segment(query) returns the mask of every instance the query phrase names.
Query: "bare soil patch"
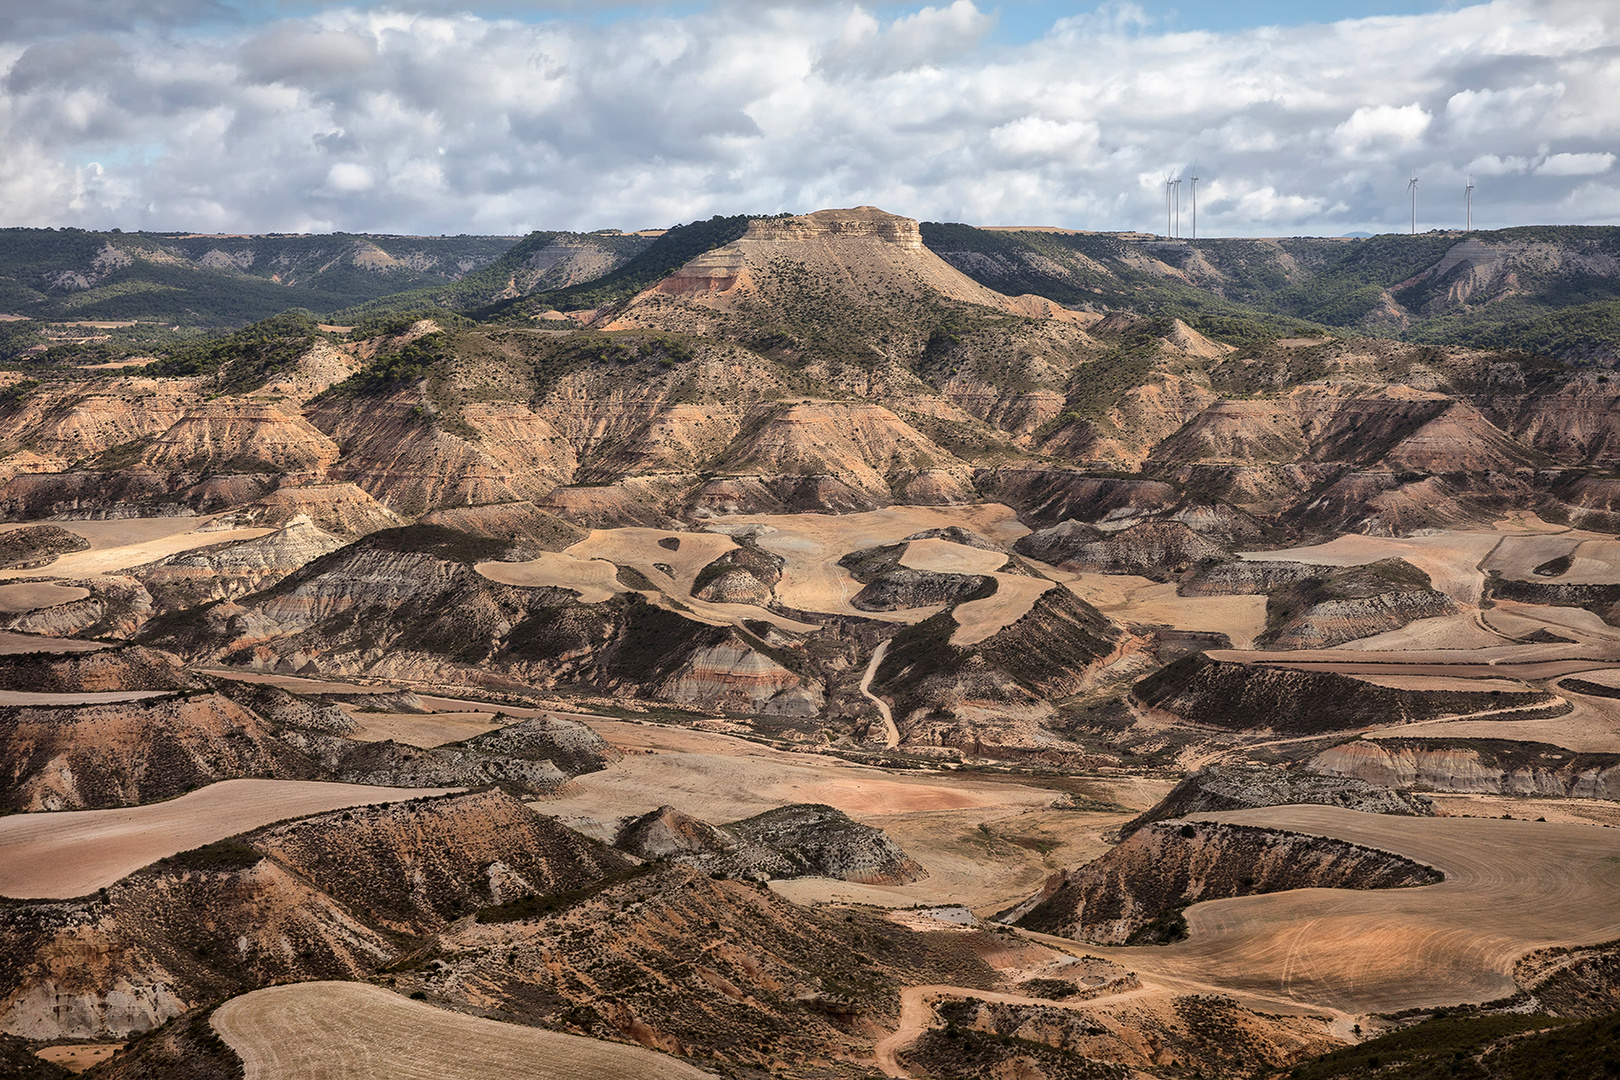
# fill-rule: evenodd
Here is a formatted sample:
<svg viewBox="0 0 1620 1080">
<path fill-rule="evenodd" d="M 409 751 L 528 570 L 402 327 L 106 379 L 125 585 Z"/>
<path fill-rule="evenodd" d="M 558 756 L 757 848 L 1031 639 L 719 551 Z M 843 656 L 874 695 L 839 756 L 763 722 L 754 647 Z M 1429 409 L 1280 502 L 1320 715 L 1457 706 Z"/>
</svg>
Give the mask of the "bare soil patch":
<svg viewBox="0 0 1620 1080">
<path fill-rule="evenodd" d="M 1402 628 L 1344 643 L 1339 647 L 1347 650 L 1381 652 L 1450 650 L 1466 650 L 1497 647 L 1513 644 L 1512 639 L 1481 624 L 1478 612 L 1416 620 Z"/>
<path fill-rule="evenodd" d="M 102 642 L 55 638 L 0 630 L 0 655 L 13 655 L 36 652 L 71 653 L 96 651 L 110 647 L 108 643 Z"/>
<path fill-rule="evenodd" d="M 247 1080 L 551 1080 L 622 1080 L 626 1077 L 658 1077 L 670 1080 L 698 1080 L 713 1076 L 670 1056 L 647 1049 L 490 1020 L 435 1008 L 369 984 L 314 982 L 265 989 L 230 1000 L 214 1012 L 211 1025 L 245 1062 Z"/>
<path fill-rule="evenodd" d="M 1248 649 L 1266 627 L 1265 596 L 1247 596 L 1182 597 L 1176 594 L 1176 583 L 1156 583 L 1145 577 L 1052 571 L 1050 576 L 1063 582 L 1080 597 L 1118 621 L 1147 625 L 1162 625 L 1181 630 L 1225 633 L 1237 649 Z"/>
<path fill-rule="evenodd" d="M 1192 935 L 1187 941 L 1161 948 L 1096 951 L 1138 970 L 1217 984 L 1225 988 L 1358 1013 L 1489 1000 L 1511 993 L 1513 961 L 1535 948 L 1610 940 L 1620 933 L 1620 908 L 1612 901 L 1620 887 L 1620 832 L 1582 825 L 1456 818 L 1413 818 L 1360 814 L 1331 807 L 1293 806 L 1195 816 L 1329 836 L 1401 854 L 1442 869 L 1447 879 L 1438 885 L 1373 893 L 1316 889 L 1198 904 L 1185 912 Z"/>
<path fill-rule="evenodd" d="M 1281 560 L 1332 566 L 1356 566 L 1391 558 L 1401 558 L 1427 572 L 1434 588 L 1465 604 L 1478 607 L 1482 592 L 1484 576 L 1478 566 L 1503 539 L 1501 534 L 1492 532 L 1443 532 L 1431 535 L 1397 538 L 1344 535 L 1326 544 L 1275 551 L 1239 553 L 1241 558 L 1253 561 Z"/>
<path fill-rule="evenodd" d="M 1007 563 L 1007 556 L 1000 552 L 971 547 L 937 538 L 926 538 L 909 542 L 900 562 L 901 566 L 930 572 L 972 575 L 990 575 Z"/>
<path fill-rule="evenodd" d="M 376 713 L 354 710 L 349 713 L 359 726 L 349 737 L 362 741 L 372 742 L 388 740 L 422 748 L 430 748 L 460 741 L 491 730 L 495 712 L 493 706 L 489 711 L 423 714 Z"/>
<path fill-rule="evenodd" d="M 1029 613 L 1040 596 L 1056 584 L 1045 579 L 996 573 L 997 592 L 988 598 L 966 602 L 957 606 L 952 615 L 958 625 L 949 642 L 956 646 L 969 646 L 982 642 Z"/>
<path fill-rule="evenodd" d="M 63 1044 L 45 1047 L 37 1051 L 35 1055 L 44 1060 L 60 1066 L 75 1074 L 84 1072 L 91 1067 L 109 1059 L 126 1044 L 121 1042 L 113 1043 L 97 1043 Z"/>
<path fill-rule="evenodd" d="M 87 598 L 91 594 L 88 589 L 43 582 L 25 582 L 8 585 L 0 585 L 0 612 L 19 613 L 57 605 Z"/>
<path fill-rule="evenodd" d="M 0 895 L 24 898 L 67 898 L 89 894 L 158 859 L 277 821 L 353 806 L 396 801 L 452 790 L 392 788 L 317 782 L 240 779 L 220 782 L 164 803 L 116 809 L 11 815 L 0 819 Z"/>
<path fill-rule="evenodd" d="M 58 522 L 62 527 L 85 536 L 93 544 L 89 550 L 60 556 L 49 566 L 50 574 L 68 578 L 112 573 L 196 548 L 262 537 L 277 530 L 265 528 L 249 528 L 209 532 L 195 531 L 209 519 L 187 518 L 159 518 L 104 522 Z M 37 576 L 38 570 L 0 570 L 0 579 Z M 104 529 L 91 529 L 86 526 L 115 526 L 128 527 L 122 534 Z M 134 539 L 149 534 L 150 538 Z"/>
<path fill-rule="evenodd" d="M 488 579 L 504 584 L 525 587 L 557 587 L 577 591 L 581 603 L 591 604 L 603 602 L 627 590 L 617 579 L 618 569 L 613 563 L 599 559 L 581 558 L 571 554 L 547 552 L 530 561 L 513 563 L 503 562 L 486 562 L 475 564 L 475 571 Z"/>
<path fill-rule="evenodd" d="M 766 527 L 756 539 L 760 547 L 787 560 L 775 591 L 782 604 L 799 610 L 852 615 L 885 621 L 911 623 L 935 614 L 939 608 L 918 608 L 887 612 L 867 612 L 854 608 L 849 601 L 864 587 L 836 562 L 850 552 L 899 541 L 920 532 L 953 526 L 967 528 L 1004 547 L 1030 530 L 1018 523 L 1014 511 L 1001 503 L 946 507 L 897 506 L 865 513 L 835 516 L 812 514 L 778 515 L 737 515 L 714 519 L 718 526 L 758 525 Z"/>
</svg>

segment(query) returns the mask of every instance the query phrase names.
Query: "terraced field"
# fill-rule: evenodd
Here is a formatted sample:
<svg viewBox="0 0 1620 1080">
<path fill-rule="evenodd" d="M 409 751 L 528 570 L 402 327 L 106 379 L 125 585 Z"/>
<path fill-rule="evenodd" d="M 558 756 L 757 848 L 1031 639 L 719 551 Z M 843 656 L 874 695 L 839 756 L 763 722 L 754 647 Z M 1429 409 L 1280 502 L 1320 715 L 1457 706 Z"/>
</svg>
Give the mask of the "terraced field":
<svg viewBox="0 0 1620 1080">
<path fill-rule="evenodd" d="M 434 1008 L 372 985 L 358 983 L 316 982 L 263 989 L 228 1001 L 213 1013 L 212 1027 L 244 1061 L 246 1080 L 556 1080 L 622 1080 L 627 1077 L 657 1077 L 672 1080 L 703 1080 L 714 1075 L 648 1049 L 489 1020 Z"/>
</svg>

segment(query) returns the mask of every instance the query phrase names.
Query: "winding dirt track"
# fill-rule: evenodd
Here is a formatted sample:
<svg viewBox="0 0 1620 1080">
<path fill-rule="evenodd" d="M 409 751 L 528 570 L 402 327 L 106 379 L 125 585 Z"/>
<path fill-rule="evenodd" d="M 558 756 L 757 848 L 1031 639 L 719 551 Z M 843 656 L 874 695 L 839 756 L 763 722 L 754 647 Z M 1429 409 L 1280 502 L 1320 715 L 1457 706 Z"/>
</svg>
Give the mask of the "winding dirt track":
<svg viewBox="0 0 1620 1080">
<path fill-rule="evenodd" d="M 1588 826 L 1502 820 L 1401 818 L 1359 813 L 1331 807 L 1293 806 L 1199 815 L 1199 819 L 1262 825 L 1330 836 L 1406 855 L 1444 870 L 1444 883 L 1413 889 L 1366 891 L 1311 889 L 1198 904 L 1187 910 L 1191 939 L 1170 947 L 1090 950 L 1143 973 L 1210 983 L 1230 990 L 1356 1013 L 1489 1000 L 1511 993 L 1513 961 L 1537 947 L 1591 943 L 1620 937 L 1620 832 Z"/>
<path fill-rule="evenodd" d="M 393 788 L 320 782 L 243 779 L 222 781 L 166 802 L 128 808 L 10 815 L 0 819 L 0 895 L 35 899 L 76 897 L 91 893 L 158 859 L 274 822 L 352 806 L 395 801 L 453 790 Z"/>
<path fill-rule="evenodd" d="M 211 1026 L 244 1061 L 246 1080 L 620 1080 L 641 1076 L 677 1080 L 713 1080 L 713 1075 L 674 1058 L 647 1049 L 484 1019 L 434 1008 L 365 983 L 315 982 L 267 988 L 230 1000 L 213 1012 Z"/>
<path fill-rule="evenodd" d="M 892 639 L 884 639 L 875 649 L 859 686 L 860 693 L 875 703 L 880 712 L 886 730 L 886 747 L 892 749 L 899 745 L 900 733 L 892 717 L 890 706 L 879 697 L 870 691 L 870 685 Z"/>
</svg>

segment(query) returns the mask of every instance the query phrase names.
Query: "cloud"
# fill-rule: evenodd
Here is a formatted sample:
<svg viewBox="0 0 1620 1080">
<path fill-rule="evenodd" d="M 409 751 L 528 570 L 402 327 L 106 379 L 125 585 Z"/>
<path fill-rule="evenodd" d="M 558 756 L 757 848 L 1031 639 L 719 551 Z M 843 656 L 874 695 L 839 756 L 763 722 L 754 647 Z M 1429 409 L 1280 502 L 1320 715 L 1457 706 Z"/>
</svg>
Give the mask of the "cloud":
<svg viewBox="0 0 1620 1080">
<path fill-rule="evenodd" d="M 1551 155 L 1534 168 L 1535 173 L 1542 176 L 1561 177 L 1589 176 L 1607 172 L 1615 163 L 1616 155 L 1608 152 L 1590 152 L 1586 153 L 1562 153 Z"/>
<path fill-rule="evenodd" d="M 719 213 L 797 211 L 867 202 L 924 219 L 1055 224 L 1098 229 L 1162 228 L 1164 174 L 1199 174 L 1202 235 L 1404 229 L 1408 170 L 1418 171 L 1436 225 L 1460 224 L 1461 211 L 1433 195 L 1476 176 L 1475 223 L 1620 219 L 1611 179 L 1620 124 L 1620 20 L 1603 6 L 1553 0 L 1502 0 L 1428 15 L 1351 20 L 1324 27 L 1168 34 L 1129 3 L 1058 21 L 1046 37 L 1017 46 L 993 43 L 994 11 L 984 0 L 919 5 L 906 14 L 826 0 L 756 4 L 724 0 L 702 11 L 652 4 L 607 21 L 537 13 L 537 4 L 506 6 L 527 21 L 465 14 L 450 0 L 296 9 L 256 0 L 276 21 L 251 23 L 200 0 L 158 0 L 144 23 L 134 1 L 63 1 L 54 20 L 33 19 L 26 35 L 0 38 L 0 129 L 9 165 L 0 177 L 0 224 L 288 231 L 313 228 L 435 233 L 666 225 Z"/>
<path fill-rule="evenodd" d="M 1342 152 L 1348 155 L 1358 154 L 1383 145 L 1404 148 L 1415 144 L 1429 128 L 1433 117 L 1417 103 L 1398 107 L 1383 105 L 1358 107 L 1350 117 L 1336 128 L 1334 134 Z"/>
</svg>

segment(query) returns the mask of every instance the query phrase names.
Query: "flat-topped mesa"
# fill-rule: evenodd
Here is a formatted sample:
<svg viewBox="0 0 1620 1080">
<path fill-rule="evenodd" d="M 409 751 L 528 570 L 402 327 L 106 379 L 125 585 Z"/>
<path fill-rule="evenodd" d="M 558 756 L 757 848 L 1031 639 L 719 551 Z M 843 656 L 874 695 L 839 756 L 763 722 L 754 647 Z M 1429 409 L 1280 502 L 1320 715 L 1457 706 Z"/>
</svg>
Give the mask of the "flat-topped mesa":
<svg viewBox="0 0 1620 1080">
<path fill-rule="evenodd" d="M 849 209 L 828 209 L 801 216 L 751 219 L 747 232 L 737 240 L 693 258 L 652 288 L 653 293 L 708 301 L 733 293 L 755 292 L 782 272 L 777 257 L 799 264 L 814 277 L 837 277 L 855 281 L 873 280 L 900 273 L 916 287 L 987 306 L 1004 307 L 1014 302 L 962 275 L 924 247 L 919 222 L 868 206 Z"/>
<path fill-rule="evenodd" d="M 830 209 L 793 217 L 753 219 L 746 233 L 739 240 L 695 257 L 655 286 L 653 291 L 673 295 L 688 295 L 699 292 L 726 292 L 747 281 L 750 250 L 763 245 L 833 239 L 874 240 L 891 244 L 907 251 L 923 251 L 919 222 L 867 206 L 850 209 Z"/>
<path fill-rule="evenodd" d="M 826 209 L 809 214 L 783 218 L 754 219 L 739 242 L 762 241 L 799 241 L 829 237 L 880 240 L 910 250 L 922 250 L 923 243 L 919 224 L 916 220 L 889 213 L 871 205 L 847 209 Z"/>
</svg>

